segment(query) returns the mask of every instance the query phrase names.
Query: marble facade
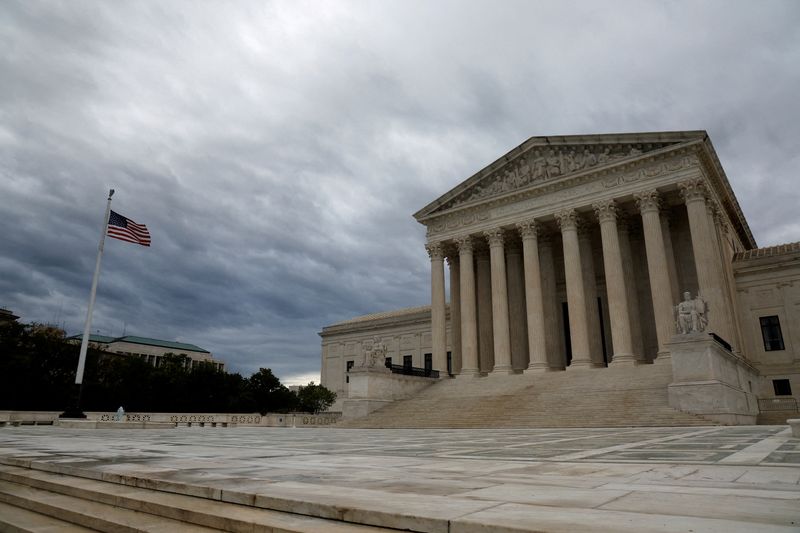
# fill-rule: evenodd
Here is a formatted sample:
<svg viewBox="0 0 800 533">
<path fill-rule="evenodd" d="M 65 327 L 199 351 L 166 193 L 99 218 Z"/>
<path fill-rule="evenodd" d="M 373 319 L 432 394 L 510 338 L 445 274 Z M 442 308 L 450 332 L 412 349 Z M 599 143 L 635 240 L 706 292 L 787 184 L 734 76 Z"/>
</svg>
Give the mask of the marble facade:
<svg viewBox="0 0 800 533">
<path fill-rule="evenodd" d="M 755 385 L 760 397 L 769 397 L 772 377 L 791 381 L 793 397 L 800 398 L 800 317 L 796 316 L 800 297 L 800 249 L 789 247 L 762 257 L 706 131 L 532 137 L 413 215 L 427 230 L 426 248 L 431 263 L 431 303 L 424 326 L 416 323 L 421 342 L 415 355 L 430 352 L 433 367 L 463 380 L 479 376 L 671 362 L 669 345 L 677 333 L 675 308 L 685 292 L 702 296 L 709 308 L 707 330 L 729 345 L 731 355 L 758 369 L 764 378 Z M 342 381 L 348 342 L 380 334 L 398 359 L 404 352 L 401 341 L 407 330 L 401 310 L 394 321 L 379 323 L 369 318 L 332 325 L 322 331 L 323 383 L 346 394 Z M 760 324 L 763 312 L 780 319 L 784 344 L 781 354 L 766 352 Z M 449 268 L 449 303 L 446 292 L 445 263 Z"/>
</svg>

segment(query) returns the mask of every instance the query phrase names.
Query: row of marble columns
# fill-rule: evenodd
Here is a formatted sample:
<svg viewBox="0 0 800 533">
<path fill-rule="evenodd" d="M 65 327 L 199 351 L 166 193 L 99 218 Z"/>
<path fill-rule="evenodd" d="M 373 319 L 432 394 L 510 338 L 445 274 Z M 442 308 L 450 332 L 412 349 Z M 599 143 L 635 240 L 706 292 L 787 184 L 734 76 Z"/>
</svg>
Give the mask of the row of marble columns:
<svg viewBox="0 0 800 533">
<path fill-rule="evenodd" d="M 541 371 L 558 367 L 548 355 L 558 344 L 551 339 L 558 335 L 557 322 L 548 304 L 555 302 L 555 276 L 551 244 L 546 236 L 540 235 L 540 221 L 532 219 L 519 222 L 512 228 L 494 228 L 476 236 L 488 242 L 491 286 L 491 330 L 479 333 L 480 318 L 476 302 L 481 300 L 474 267 L 475 235 L 465 235 L 448 242 L 430 242 L 427 246 L 431 261 L 433 368 L 446 369 L 446 342 L 444 262 L 445 245 L 456 245 L 457 255 L 449 258 L 451 271 L 451 305 L 453 352 L 461 354 L 461 375 L 480 374 L 479 340 L 491 339 L 494 356 L 493 373 L 513 373 L 505 241 L 509 231 L 517 231 L 522 242 L 528 359 L 528 371 Z M 639 320 L 639 305 L 633 280 L 630 245 L 626 230 L 618 225 L 619 207 L 615 200 L 606 200 L 591 205 L 600 226 L 612 346 L 612 364 L 632 364 L 643 359 L 641 330 L 632 327 L 632 319 Z M 572 208 L 553 214 L 561 230 L 572 355 L 571 367 L 597 367 L 605 364 L 597 358 L 600 329 L 596 306 L 597 295 L 591 258 L 591 240 L 579 231 L 582 223 L 577 210 Z M 669 354 L 666 346 L 675 332 L 674 309 L 678 281 L 667 222 L 661 213 L 661 196 L 657 190 L 643 190 L 634 196 L 641 217 L 659 357 L 664 358 Z M 731 300 L 725 295 L 716 229 L 708 207 L 709 191 L 701 177 L 678 184 L 687 209 L 699 289 L 713 311 L 710 327 L 732 342 L 732 317 L 728 309 Z M 480 280 L 488 278 L 480 275 L 481 261 L 477 265 Z"/>
</svg>

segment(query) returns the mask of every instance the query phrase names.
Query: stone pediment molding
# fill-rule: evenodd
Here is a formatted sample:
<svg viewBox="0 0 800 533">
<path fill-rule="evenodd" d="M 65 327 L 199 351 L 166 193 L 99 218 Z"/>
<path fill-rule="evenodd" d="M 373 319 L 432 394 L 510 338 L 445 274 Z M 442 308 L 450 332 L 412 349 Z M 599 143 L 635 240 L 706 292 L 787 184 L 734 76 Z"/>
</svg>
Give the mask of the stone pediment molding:
<svg viewBox="0 0 800 533">
<path fill-rule="evenodd" d="M 696 167 L 700 176 L 705 176 L 745 247 L 755 247 L 755 242 L 705 131 L 684 131 L 679 132 L 621 134 L 532 138 L 480 171 L 413 215 L 418 221 L 427 226 L 428 236 L 479 226 L 490 218 L 490 210 L 546 195 L 548 203 L 572 197 L 574 189 L 593 182 L 595 188 L 612 189 L 650 180 Z"/>
<path fill-rule="evenodd" d="M 552 181 L 598 167 L 637 157 L 645 153 L 665 147 L 665 142 L 642 145 L 617 144 L 613 145 L 582 145 L 547 147 L 537 147 L 480 179 L 471 187 L 442 205 L 440 209 L 445 210 L 477 200 L 487 199 L 530 186 Z"/>
<path fill-rule="evenodd" d="M 634 161 L 648 154 L 662 153 L 680 146 L 696 145 L 703 142 L 706 137 L 705 131 L 684 131 L 628 134 L 605 134 L 580 136 L 534 137 L 475 174 L 456 187 L 416 213 L 414 217 L 421 222 L 437 215 L 520 190 L 566 180 L 607 167 L 617 167 L 620 163 Z"/>
<path fill-rule="evenodd" d="M 441 213 L 436 213 L 426 223 L 429 236 L 451 230 L 478 225 L 490 218 L 489 210 L 505 204 L 549 194 L 549 199 L 554 200 L 566 199 L 572 196 L 575 187 L 589 181 L 597 180 L 605 190 L 657 177 L 677 171 L 699 166 L 699 160 L 690 147 L 686 147 L 679 150 L 653 155 L 644 161 L 638 156 L 629 161 L 625 161 L 577 173 L 572 176 L 566 176 L 562 179 L 537 184 L 507 193 L 459 206 Z"/>
</svg>

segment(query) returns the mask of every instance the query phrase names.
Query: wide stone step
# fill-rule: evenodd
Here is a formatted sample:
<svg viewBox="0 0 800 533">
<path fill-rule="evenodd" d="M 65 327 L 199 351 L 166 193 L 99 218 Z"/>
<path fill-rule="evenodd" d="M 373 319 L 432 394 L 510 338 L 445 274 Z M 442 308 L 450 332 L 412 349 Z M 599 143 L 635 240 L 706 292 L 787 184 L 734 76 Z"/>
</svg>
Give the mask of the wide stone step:
<svg viewBox="0 0 800 533">
<path fill-rule="evenodd" d="M 0 532 L 5 533 L 96 533 L 97 530 L 88 528 L 60 520 L 55 518 L 30 511 L 25 509 L 0 502 Z"/>
<path fill-rule="evenodd" d="M 245 504 L 226 502 L 183 494 L 128 486 L 121 484 L 10 466 L 0 466 L 0 501 L 30 511 L 99 531 L 118 532 L 159 532 L 168 533 L 225 531 L 254 533 L 261 532 L 334 533 L 383 533 L 393 530 L 380 527 L 351 523 L 253 506 L 254 494 L 230 492 L 229 497 L 242 500 Z"/>
<path fill-rule="evenodd" d="M 114 533 L 164 533 L 169 532 L 182 533 L 219 531 L 212 529 L 200 527 L 193 524 L 187 524 L 142 512 L 133 511 L 107 504 L 57 493 L 22 484 L 5 481 L 0 481 L 0 502 L 22 508 L 30 511 L 103 532 Z"/>
</svg>

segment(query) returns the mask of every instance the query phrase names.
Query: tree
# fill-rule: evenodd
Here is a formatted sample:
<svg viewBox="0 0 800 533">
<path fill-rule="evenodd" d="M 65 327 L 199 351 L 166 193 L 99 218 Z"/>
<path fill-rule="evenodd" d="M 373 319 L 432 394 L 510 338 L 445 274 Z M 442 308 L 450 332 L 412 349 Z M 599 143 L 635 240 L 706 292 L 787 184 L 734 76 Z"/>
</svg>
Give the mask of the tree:
<svg viewBox="0 0 800 533">
<path fill-rule="evenodd" d="M 271 369 L 265 368 L 261 368 L 248 379 L 247 388 L 254 403 L 255 409 L 263 415 L 269 412 L 284 412 L 294 409 L 296 402 L 296 397 L 288 388 L 281 384 L 278 378 L 272 373 Z"/>
<path fill-rule="evenodd" d="M 306 386 L 301 387 L 297 393 L 298 401 L 298 406 L 300 410 L 306 412 L 317 413 L 325 410 L 335 402 L 336 398 L 336 393 L 331 391 L 322 385 L 315 385 L 313 381 Z"/>
</svg>

